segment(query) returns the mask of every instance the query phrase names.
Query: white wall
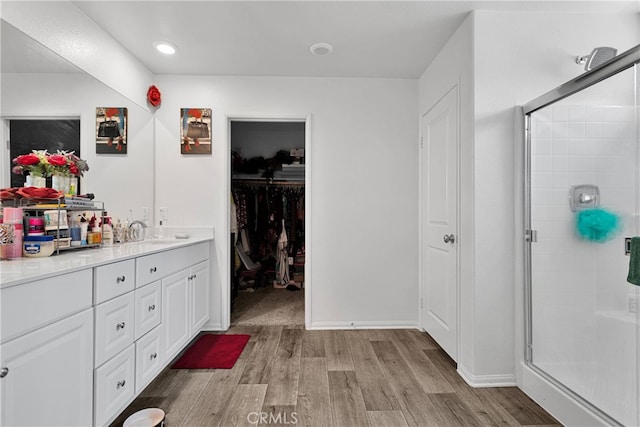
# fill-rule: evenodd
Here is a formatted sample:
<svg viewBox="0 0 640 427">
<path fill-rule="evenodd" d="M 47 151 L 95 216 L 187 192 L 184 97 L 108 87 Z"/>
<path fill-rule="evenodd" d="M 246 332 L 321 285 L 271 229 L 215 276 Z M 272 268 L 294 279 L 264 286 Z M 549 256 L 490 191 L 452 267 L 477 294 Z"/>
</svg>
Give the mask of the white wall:
<svg viewBox="0 0 640 427">
<path fill-rule="evenodd" d="M 335 327 L 412 326 L 417 325 L 417 162 L 417 81 L 410 80 L 294 78 L 159 76 L 156 82 L 164 94 L 163 105 L 156 113 L 157 185 L 157 206 L 169 206 L 169 225 L 200 225 L 216 227 L 214 286 L 214 316 L 209 325 L 222 325 L 221 296 L 228 286 L 228 192 L 229 162 L 227 116 L 242 117 L 311 116 L 310 147 L 306 160 L 311 173 L 309 188 L 312 222 L 308 232 L 313 246 L 306 261 L 311 272 L 309 282 L 312 302 L 310 328 Z M 211 107 L 213 111 L 213 155 L 179 155 L 179 108 Z"/>
<path fill-rule="evenodd" d="M 153 207 L 153 117 L 149 111 L 140 107 L 118 93 L 86 74 L 3 74 L 1 84 L 3 118 L 80 117 L 81 157 L 88 162 L 90 169 L 82 179 L 82 189 L 84 193 L 94 193 L 97 200 L 105 202 L 105 207 L 112 217 L 126 219 L 130 209 L 134 210 L 134 216 L 138 219 L 142 218 L 142 207 Z M 97 155 L 95 147 L 96 135 L 95 125 L 96 117 L 96 107 L 128 107 L 128 138 L 126 155 Z M 2 171 L 3 176 L 7 172 L 3 164 Z"/>
</svg>

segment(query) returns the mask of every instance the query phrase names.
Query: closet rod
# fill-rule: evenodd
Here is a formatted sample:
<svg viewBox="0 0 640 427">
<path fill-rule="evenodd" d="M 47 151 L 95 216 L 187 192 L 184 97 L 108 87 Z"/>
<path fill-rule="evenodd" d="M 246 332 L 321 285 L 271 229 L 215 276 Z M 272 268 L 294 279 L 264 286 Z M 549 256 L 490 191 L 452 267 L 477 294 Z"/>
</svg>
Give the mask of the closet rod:
<svg viewBox="0 0 640 427">
<path fill-rule="evenodd" d="M 297 181 L 275 180 L 262 180 L 240 179 L 232 179 L 232 184 L 242 185 L 257 186 L 281 186 L 302 187 L 306 186 L 304 181 Z"/>
</svg>

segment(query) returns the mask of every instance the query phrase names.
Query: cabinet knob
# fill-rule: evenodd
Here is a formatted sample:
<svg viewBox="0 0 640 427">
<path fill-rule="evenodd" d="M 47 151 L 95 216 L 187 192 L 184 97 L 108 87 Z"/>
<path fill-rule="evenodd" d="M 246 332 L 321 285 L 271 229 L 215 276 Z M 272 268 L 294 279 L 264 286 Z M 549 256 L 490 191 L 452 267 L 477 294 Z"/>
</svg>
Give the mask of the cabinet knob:
<svg viewBox="0 0 640 427">
<path fill-rule="evenodd" d="M 9 372 L 9 369 L 7 367 L 3 367 L 5 368 L 0 369 L 0 378 L 3 378 L 7 376 Z"/>
<path fill-rule="evenodd" d="M 125 322 L 121 322 L 116 325 L 116 329 L 119 330 L 125 328 Z"/>
<path fill-rule="evenodd" d="M 150 273 L 155 273 L 157 271 L 157 267 L 151 267 L 150 269 Z"/>
<path fill-rule="evenodd" d="M 197 278 L 197 274 L 194 274 L 193 277 L 193 279 Z"/>
<path fill-rule="evenodd" d="M 155 310 L 156 307 L 154 303 L 152 306 L 151 304 L 148 308 L 149 311 L 151 311 Z"/>
<path fill-rule="evenodd" d="M 117 389 L 118 389 L 125 386 L 126 382 L 126 380 L 121 380 L 123 381 L 118 381 L 117 384 Z"/>
<path fill-rule="evenodd" d="M 124 275 L 122 276 L 117 277 L 116 282 L 119 283 L 124 282 L 126 278 Z"/>
<path fill-rule="evenodd" d="M 150 355 L 150 359 L 152 360 L 157 358 L 157 352 L 155 352 Z"/>
</svg>

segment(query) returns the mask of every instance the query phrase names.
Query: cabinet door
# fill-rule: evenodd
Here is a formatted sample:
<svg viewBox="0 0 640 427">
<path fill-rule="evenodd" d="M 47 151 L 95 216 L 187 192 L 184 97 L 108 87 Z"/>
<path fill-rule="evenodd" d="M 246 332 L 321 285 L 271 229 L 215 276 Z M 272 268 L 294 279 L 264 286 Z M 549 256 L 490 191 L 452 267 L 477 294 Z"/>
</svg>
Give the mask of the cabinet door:
<svg viewBox="0 0 640 427">
<path fill-rule="evenodd" d="M 167 360 L 169 360 L 177 354 L 189 340 L 190 327 L 189 306 L 189 270 L 183 270 L 162 280 L 163 293 L 162 296 L 163 307 L 162 312 L 163 316 L 164 346 L 164 353 Z"/>
<path fill-rule="evenodd" d="M 200 332 L 201 327 L 208 321 L 209 317 L 209 266 L 208 261 L 204 261 L 191 268 L 190 280 L 191 290 L 191 337 Z"/>
<path fill-rule="evenodd" d="M 111 300 L 99 305 L 95 309 L 95 317 L 96 321 L 95 330 L 95 366 L 99 366 L 134 342 L 134 293 L 130 292 L 115 299 Z"/>
<path fill-rule="evenodd" d="M 92 310 L 89 309 L 6 343 L 0 347 L 0 367 L 8 370 L 5 376 L 0 379 L 2 414 L 0 425 L 7 426 L 87 426 L 92 424 L 93 319 Z"/>
<path fill-rule="evenodd" d="M 138 339 L 155 327 L 161 323 L 161 282 L 158 281 L 135 290 L 135 339 Z"/>
</svg>

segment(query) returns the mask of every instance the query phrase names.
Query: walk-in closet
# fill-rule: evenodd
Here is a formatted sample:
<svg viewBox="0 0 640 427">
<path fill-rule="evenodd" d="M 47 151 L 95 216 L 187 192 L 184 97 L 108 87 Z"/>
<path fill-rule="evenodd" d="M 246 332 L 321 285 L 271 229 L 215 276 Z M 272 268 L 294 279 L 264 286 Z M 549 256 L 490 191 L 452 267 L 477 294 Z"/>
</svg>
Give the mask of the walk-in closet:
<svg viewBox="0 0 640 427">
<path fill-rule="evenodd" d="M 305 121 L 278 121 L 232 120 L 230 124 L 231 158 L 231 200 L 230 207 L 231 276 L 230 283 L 231 305 L 231 324 L 239 326 L 290 325 L 304 325 L 305 240 Z"/>
</svg>

